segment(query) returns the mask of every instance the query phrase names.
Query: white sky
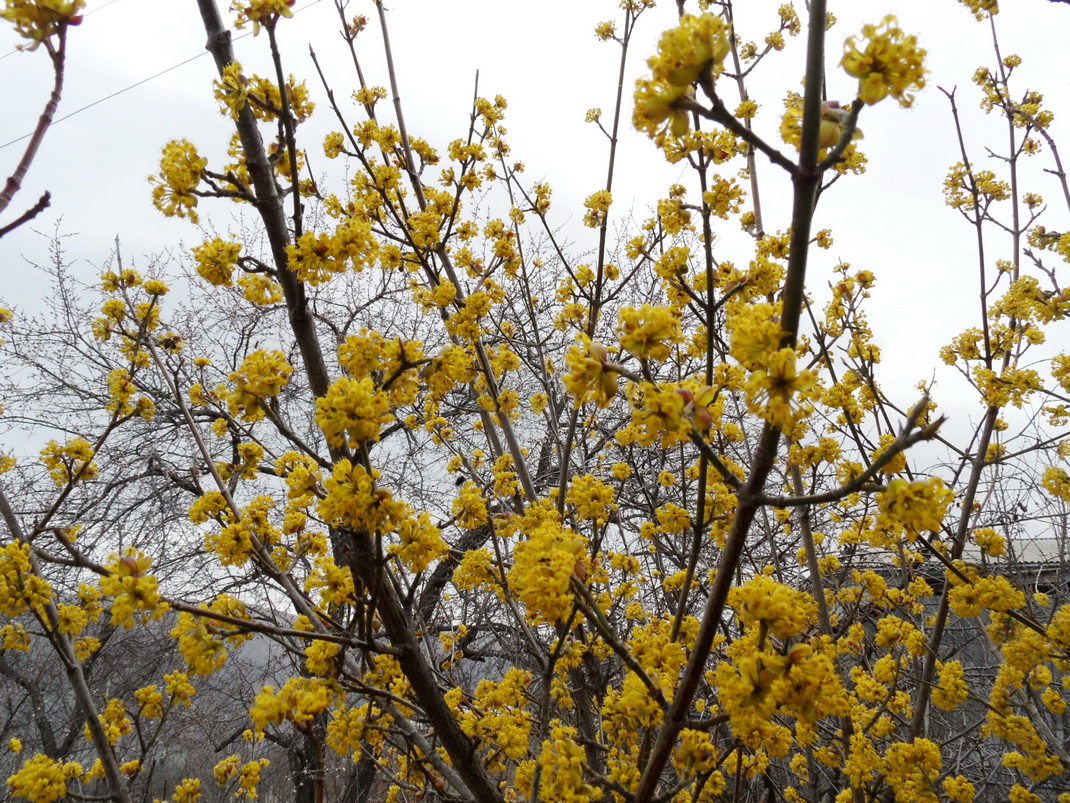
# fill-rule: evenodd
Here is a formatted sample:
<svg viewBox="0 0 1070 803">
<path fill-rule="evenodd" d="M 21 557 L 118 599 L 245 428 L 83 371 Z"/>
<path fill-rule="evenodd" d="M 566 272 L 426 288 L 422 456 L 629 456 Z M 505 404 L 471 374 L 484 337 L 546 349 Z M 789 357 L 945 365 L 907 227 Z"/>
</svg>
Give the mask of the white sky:
<svg viewBox="0 0 1070 803">
<path fill-rule="evenodd" d="M 958 87 L 973 159 L 982 162 L 985 125 L 970 78 L 976 66 L 993 63 L 989 30 L 953 0 L 853 1 L 829 3 L 839 22 L 829 34 L 829 97 L 850 100 L 855 83 L 837 67 L 842 39 L 890 12 L 928 49 L 929 84 L 909 111 L 889 100 L 864 112 L 861 122 L 870 171 L 843 181 L 823 199 L 816 225 L 833 228 L 837 245 L 813 263 L 812 286 L 821 287 L 830 267 L 841 259 L 877 272 L 879 282 L 870 317 L 886 355 L 885 387 L 902 377 L 907 404 L 915 381 L 931 376 L 938 347 L 976 319 L 976 272 L 970 228 L 942 204 L 941 184 L 948 165 L 960 160 L 946 100 L 936 87 Z M 595 23 L 620 17 L 614 0 L 453 0 L 396 0 L 387 4 L 409 130 L 441 148 L 465 131 L 475 72 L 480 69 L 480 95 L 504 94 L 511 103 L 507 120 L 514 157 L 526 163 L 530 180 L 548 178 L 555 188 L 555 214 L 578 219 L 579 201 L 604 183 L 605 147 L 595 127 L 582 124 L 586 108 L 612 106 L 618 47 L 594 40 Z M 120 236 L 125 253 L 137 258 L 200 242 L 200 233 L 188 221 L 164 218 L 151 207 L 146 177 L 157 170 L 160 148 L 169 139 L 187 137 L 217 164 L 232 130 L 212 99 L 213 63 L 207 54 L 53 126 L 22 190 L 3 218 L 6 223 L 50 189 L 53 206 L 30 225 L 38 232 L 67 234 L 66 248 L 80 275 L 90 281 Z M 90 0 L 84 24 L 71 30 L 66 87 L 60 117 L 202 53 L 204 36 L 194 0 Z M 1023 55 L 1020 88 L 1041 89 L 1056 112 L 1055 139 L 1068 130 L 1058 110 L 1070 108 L 1065 53 L 1070 7 L 1041 0 L 1014 0 L 997 19 L 1003 52 Z M 296 17 L 279 25 L 287 70 L 307 79 L 315 100 L 325 100 L 307 54 L 310 43 L 326 64 L 338 97 L 354 89 L 331 0 L 298 0 Z M 0 34 L 1 145 L 32 130 L 50 88 L 51 74 L 45 53 L 10 53 L 16 40 L 5 25 Z M 651 144 L 630 130 L 625 127 L 613 210 L 642 218 L 681 170 L 663 164 Z M 26 263 L 47 261 L 49 239 L 26 227 L 0 240 L 1 297 L 9 304 L 33 305 L 44 289 Z M 799 36 L 757 76 L 758 127 L 775 140 L 783 93 L 799 88 L 805 36 Z M 641 19 L 626 86 L 630 88 L 661 31 L 673 24 L 676 3 L 665 0 Z M 742 38 L 758 40 L 775 27 L 777 1 L 737 0 Z M 765 183 L 767 229 L 786 228 L 791 186 Z M 266 74 L 265 36 L 236 41 L 237 56 L 248 68 Z M 387 83 L 379 65 L 376 30 L 362 34 L 371 84 Z M 232 206 L 219 201 L 201 204 L 202 216 L 226 230 Z M 22 142 L 0 149 L 0 173 L 6 177 L 21 154 Z M 309 146 L 316 174 L 337 169 L 312 142 Z M 348 13 L 375 16 L 371 0 L 354 0 Z M 1047 221 L 1049 228 L 1070 228 L 1064 215 Z M 1051 181 L 1035 189 L 1057 202 Z M 318 113 L 329 130 L 329 112 L 324 102 Z M 717 255 L 745 263 L 745 253 Z M 1036 168 L 1051 166 L 1042 154 Z"/>
</svg>

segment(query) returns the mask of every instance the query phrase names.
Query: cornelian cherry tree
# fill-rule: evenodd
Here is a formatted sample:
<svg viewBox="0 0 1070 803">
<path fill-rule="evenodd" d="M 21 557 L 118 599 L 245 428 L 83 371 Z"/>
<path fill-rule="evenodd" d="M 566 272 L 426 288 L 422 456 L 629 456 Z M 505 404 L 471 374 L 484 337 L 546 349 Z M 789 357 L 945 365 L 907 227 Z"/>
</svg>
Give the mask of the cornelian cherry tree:
<svg viewBox="0 0 1070 803">
<path fill-rule="evenodd" d="M 255 796 L 270 742 L 289 750 L 296 799 L 536 801 L 875 801 L 1066 800 L 1070 630 L 1065 574 L 1041 566 L 1027 583 L 1015 540 L 1066 528 L 1070 358 L 1045 340 L 1070 310 L 1064 276 L 1070 240 L 1057 221 L 1070 211 L 1070 192 L 1042 95 L 1016 87 L 1018 56 L 1000 54 L 995 1 L 964 3 L 993 32 L 994 60 L 974 75 L 984 110 L 1004 121 L 1006 136 L 988 170 L 969 155 L 982 147 L 959 128 L 962 157 L 944 181 L 946 199 L 976 231 L 978 320 L 939 353 L 979 398 L 984 414 L 959 443 L 927 391 L 879 385 L 880 344 L 865 315 L 878 277 L 843 261 L 807 283 L 836 233 L 814 223 L 825 194 L 848 193 L 866 165 L 860 123 L 874 104 L 909 105 L 925 84 L 925 50 L 889 16 L 842 35 L 826 2 L 781 6 L 764 32 L 737 28 L 731 1 L 655 9 L 652 0 L 625 0 L 596 32 L 626 68 L 638 26 L 665 28 L 633 92 L 587 118 L 607 134 L 606 182 L 583 202 L 580 258 L 562 234 L 550 183 L 528 181 L 505 139 L 506 100 L 475 97 L 467 131 L 417 133 L 406 127 L 383 3 L 355 16 L 337 3 L 355 77 L 319 73 L 307 84 L 288 74 L 282 45 L 291 5 L 283 0 L 241 0 L 230 10 L 263 41 L 271 72 L 262 77 L 236 61 L 215 0 L 197 0 L 218 74 L 214 99 L 235 124 L 227 164 L 212 164 L 186 139 L 167 143 L 151 192 L 157 210 L 192 221 L 231 200 L 258 221 L 249 237 L 211 235 L 192 250 L 198 310 L 219 324 L 205 329 L 160 274 L 145 278 L 118 260 L 104 272 L 101 311 L 83 326 L 93 335 L 99 409 L 86 411 L 83 436 L 49 442 L 40 469 L 5 461 L 27 492 L 0 494 L 6 527 L 0 589 L 8 651 L 44 641 L 69 682 L 88 736 L 84 762 L 39 752 L 7 779 L 13 796 L 39 801 L 73 798 L 151 799 L 149 775 L 173 717 L 250 639 L 272 644 L 289 655 L 285 676 L 247 696 L 248 728 L 237 750 L 167 790 L 174 801 Z M 188 503 L 188 521 L 161 524 L 159 541 L 196 543 L 162 573 L 151 536 L 121 550 L 105 536 L 111 518 L 88 516 L 130 468 L 107 458 L 130 430 L 155 441 L 150 478 Z M 183 665 L 126 695 L 102 698 L 87 685 L 85 666 L 100 644 L 86 629 L 99 620 L 117 628 L 168 628 Z M 619 132 L 630 122 L 684 175 L 633 229 L 612 205 Z M 751 97 L 752 84 L 796 37 L 807 67 L 768 98 Z M 337 119 L 337 131 L 312 143 L 301 128 L 313 114 Z M 380 80 L 366 74 L 365 47 L 379 40 L 389 68 Z M 857 89 L 849 104 L 823 95 L 833 70 Z M 770 220 L 761 201 L 790 194 L 790 219 Z M 320 177 L 306 166 L 321 151 L 339 167 Z M 717 241 L 728 230 L 749 235 L 743 248 Z M 953 123 L 962 97 L 947 91 Z"/>
</svg>

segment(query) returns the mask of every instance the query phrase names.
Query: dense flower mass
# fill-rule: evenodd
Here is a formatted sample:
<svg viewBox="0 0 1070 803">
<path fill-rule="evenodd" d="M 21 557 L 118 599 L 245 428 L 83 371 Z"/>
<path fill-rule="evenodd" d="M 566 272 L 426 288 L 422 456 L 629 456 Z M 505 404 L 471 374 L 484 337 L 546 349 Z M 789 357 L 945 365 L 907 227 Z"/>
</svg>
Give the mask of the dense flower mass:
<svg viewBox="0 0 1070 803">
<path fill-rule="evenodd" d="M 1070 702 L 1070 613 L 1064 556 L 1070 485 L 1070 356 L 1065 352 L 1070 244 L 1052 98 L 1019 85 L 1024 60 L 995 39 L 994 62 L 973 71 L 949 117 L 956 158 L 943 180 L 943 201 L 968 222 L 969 254 L 950 228 L 939 234 L 979 292 L 942 294 L 947 320 L 929 321 L 925 282 L 892 286 L 901 338 L 924 367 L 926 329 L 974 315 L 944 342 L 937 371 L 915 390 L 882 362 L 889 295 L 869 263 L 895 230 L 900 279 L 927 265 L 898 204 L 874 204 L 885 189 L 854 180 L 867 166 L 858 139 L 884 97 L 908 106 L 925 82 L 925 51 L 890 16 L 843 41 L 834 15 L 799 4 L 609 1 L 591 43 L 619 58 L 604 93 L 593 68 L 547 86 L 547 110 L 582 109 L 581 162 L 599 170 L 550 181 L 555 161 L 513 150 L 504 98 L 475 95 L 465 113 L 442 115 L 426 140 L 401 100 L 436 83 L 404 81 L 404 32 L 387 24 L 414 11 L 432 28 L 436 4 L 339 18 L 352 80 L 324 70 L 311 85 L 288 73 L 292 0 L 232 0 L 232 24 L 266 36 L 242 42 L 242 64 L 209 15 L 215 82 L 200 87 L 231 140 L 168 143 L 150 186 L 159 212 L 203 225 L 174 263 L 115 251 L 84 306 L 56 248 L 51 304 L 26 316 L 1 307 L 5 445 L 0 457 L 0 699 L 5 705 L 7 794 L 14 799 L 325 800 L 665 803 L 1070 801 L 1065 734 Z M 79 2 L 8 0 L 0 16 L 52 58 L 58 85 Z M 659 180 L 619 129 L 628 114 L 669 177 L 655 196 L 631 198 L 639 179 Z M 901 179 L 921 164 L 916 137 L 884 137 L 880 158 Z M 841 44 L 852 96 L 815 102 L 845 76 L 801 73 Z M 629 111 L 620 81 L 645 35 L 652 44 Z M 835 201 L 881 213 L 853 216 L 847 237 L 823 211 Z M 424 54 L 437 82 L 451 80 L 446 50 Z M 331 133 L 309 140 L 306 123 L 327 104 Z M 982 410 L 940 409 L 964 391 Z M 939 153 L 942 126 L 927 124 L 925 148 Z M 962 0 L 974 14 L 990 18 L 996 3 Z M 569 86 L 602 96 L 574 108 Z M 3 213 L 22 172 L 0 194 Z"/>
</svg>

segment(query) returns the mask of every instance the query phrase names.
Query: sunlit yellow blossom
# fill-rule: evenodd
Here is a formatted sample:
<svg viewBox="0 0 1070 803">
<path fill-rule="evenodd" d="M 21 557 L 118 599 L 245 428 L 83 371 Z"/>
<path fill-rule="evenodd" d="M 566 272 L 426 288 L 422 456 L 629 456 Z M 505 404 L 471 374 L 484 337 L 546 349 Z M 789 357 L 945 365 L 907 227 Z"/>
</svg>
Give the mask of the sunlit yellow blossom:
<svg viewBox="0 0 1070 803">
<path fill-rule="evenodd" d="M 220 102 L 222 113 L 229 114 L 236 119 L 241 109 L 245 106 L 248 93 L 248 81 L 242 74 L 242 65 L 237 62 L 232 62 L 224 67 L 220 79 L 214 81 L 215 99 Z"/>
<path fill-rule="evenodd" d="M 592 520 L 601 525 L 607 522 L 612 512 L 617 508 L 612 487 L 590 474 L 573 478 L 566 495 L 566 502 L 574 507 L 577 516 L 584 519 Z"/>
<path fill-rule="evenodd" d="M 17 616 L 31 610 L 41 611 L 51 598 L 52 590 L 48 582 L 34 573 L 30 560 L 30 545 L 20 542 L 13 542 L 0 547 L 0 612 L 11 617 Z"/>
<path fill-rule="evenodd" d="M 817 374 L 814 370 L 797 370 L 795 350 L 787 347 L 778 350 L 770 356 L 767 365 L 754 371 L 746 383 L 746 392 L 749 410 L 780 429 L 789 429 L 800 417 L 808 415 L 811 409 L 809 402 L 818 395 Z"/>
<path fill-rule="evenodd" d="M 767 577 L 760 575 L 755 577 L 742 586 L 733 589 L 729 595 L 729 604 L 738 611 L 743 622 L 750 625 L 763 624 L 776 638 L 787 638 L 801 631 L 816 614 L 816 604 L 811 596 L 778 583 Z"/>
<path fill-rule="evenodd" d="M 167 216 L 189 217 L 191 222 L 197 223 L 199 218 L 196 212 L 197 201 L 196 190 L 203 176 L 207 163 L 207 159 L 199 155 L 193 145 L 186 140 L 173 140 L 165 146 L 160 165 L 160 173 L 148 179 L 153 185 L 152 198 L 154 206 Z"/>
<path fill-rule="evenodd" d="M 612 196 L 608 190 L 601 190 L 592 194 L 585 200 L 584 205 L 587 210 L 584 217 L 584 224 L 589 227 L 596 228 L 604 223 L 608 214 L 608 209 L 612 202 Z"/>
<path fill-rule="evenodd" d="M 656 387 L 648 383 L 642 383 L 642 406 L 633 410 L 632 419 L 635 425 L 642 429 L 637 441 L 646 446 L 650 445 L 660 438 L 663 446 L 667 447 L 688 439 L 692 425 L 686 414 L 687 401 L 677 388 L 670 386 Z"/>
<path fill-rule="evenodd" d="M 845 51 L 841 64 L 849 75 L 859 79 L 858 95 L 866 104 L 873 104 L 882 100 L 889 94 L 898 99 L 902 107 L 910 106 L 913 101 L 912 91 L 925 87 L 923 60 L 926 52 L 917 46 L 916 36 L 906 36 L 898 26 L 896 18 L 890 14 L 884 18 L 879 26 L 864 25 L 862 35 L 866 41 L 861 50 L 855 37 L 849 37 L 844 44 Z"/>
<path fill-rule="evenodd" d="M 292 17 L 295 0 L 234 0 L 231 5 L 231 10 L 237 12 L 235 26 L 240 29 L 250 22 L 252 23 L 254 36 L 259 33 L 261 25 L 272 25 L 281 17 Z"/>
<path fill-rule="evenodd" d="M 583 563 L 586 547 L 584 539 L 554 521 L 544 520 L 528 535 L 528 539 L 516 545 L 514 563 L 509 573 L 509 582 L 532 616 L 537 615 L 549 622 L 558 622 L 571 611 L 572 597 L 569 587 L 571 577 Z"/>
<path fill-rule="evenodd" d="M 386 394 L 376 388 L 373 380 L 368 377 L 360 379 L 341 377 L 331 384 L 325 396 L 316 401 L 316 421 L 332 446 L 355 448 L 367 440 L 377 441 L 382 426 L 392 420 L 389 400 Z"/>
<path fill-rule="evenodd" d="M 881 525 L 890 529 L 904 529 L 911 540 L 923 531 L 938 531 L 954 496 L 939 477 L 931 477 L 927 480 L 910 481 L 900 478 L 893 479 L 878 497 L 881 514 Z"/>
<path fill-rule="evenodd" d="M 216 286 L 231 286 L 233 273 L 238 263 L 240 253 L 243 246 L 239 243 L 225 241 L 217 237 L 194 248 L 193 253 L 198 273 L 210 283 Z"/>
<path fill-rule="evenodd" d="M 277 396 L 286 385 L 293 370 L 282 352 L 277 350 L 257 350 L 247 355 L 238 371 L 231 373 L 228 378 L 234 385 L 234 390 L 227 396 L 228 408 L 233 415 L 240 415 L 245 421 L 259 421 L 265 416 L 265 401 L 269 398 Z"/>
<path fill-rule="evenodd" d="M 262 730 L 266 725 L 280 723 L 285 720 L 300 726 L 306 725 L 318 714 L 328 708 L 338 697 L 337 685 L 333 681 L 316 678 L 292 677 L 287 680 L 282 687 L 264 686 L 249 710 L 250 717 L 257 728 Z"/>
<path fill-rule="evenodd" d="M 12 23 L 19 36 L 30 41 L 30 46 L 17 46 L 32 50 L 36 49 L 42 41 L 56 34 L 70 25 L 79 25 L 82 20 L 82 11 L 85 6 L 84 0 L 7 0 L 4 8 L 0 10 L 0 17 Z"/>
<path fill-rule="evenodd" d="M 67 783 L 82 775 L 83 767 L 76 762 L 61 763 L 42 754 L 38 754 L 23 763 L 22 767 L 7 780 L 7 786 L 13 795 L 38 803 L 50 803 L 67 797 Z"/>
<path fill-rule="evenodd" d="M 423 572 L 433 560 L 440 559 L 448 553 L 449 547 L 442 537 L 439 529 L 433 522 L 428 511 L 422 511 L 416 516 L 408 516 L 399 524 L 397 532 L 401 543 L 390 547 L 391 553 L 396 555 L 412 572 Z"/>
<path fill-rule="evenodd" d="M 619 316 L 620 346 L 638 357 L 652 359 L 661 361 L 667 359 L 670 353 L 670 345 L 680 341 L 680 323 L 679 318 L 670 307 L 645 305 L 640 308 L 626 307 L 621 310 Z"/>
<path fill-rule="evenodd" d="M 75 482 L 82 482 L 95 478 L 99 471 L 97 464 L 93 462 L 95 451 L 89 442 L 81 438 L 73 438 L 62 445 L 51 439 L 41 453 L 41 459 L 56 485 L 60 486 Z"/>
<path fill-rule="evenodd" d="M 336 462 L 331 476 L 323 482 L 328 495 L 318 503 L 318 515 L 326 521 L 337 526 L 347 526 L 367 529 L 373 532 L 393 532 L 406 514 L 406 506 L 393 498 L 391 492 L 385 488 L 377 487 L 378 472 L 368 473 L 363 466 L 344 459 Z"/>
<path fill-rule="evenodd" d="M 121 557 L 113 555 L 108 565 L 109 574 L 99 579 L 100 591 L 113 599 L 111 611 L 111 623 L 127 629 L 138 623 L 143 623 L 161 618 L 169 609 L 169 605 L 160 599 L 156 577 L 145 574 L 152 566 L 152 559 L 137 551 L 129 551 Z"/>
<path fill-rule="evenodd" d="M 607 407 L 618 390 L 618 381 L 616 373 L 606 368 L 608 360 L 608 352 L 604 345 L 597 341 L 593 341 L 581 334 L 580 342 L 569 349 L 565 359 L 569 371 L 562 380 L 566 388 L 573 396 L 577 407 L 587 401 L 593 401 L 600 407 Z"/>
<path fill-rule="evenodd" d="M 690 113 L 687 108 L 687 103 L 693 98 L 693 90 L 689 87 L 678 87 L 668 83 L 640 79 L 637 83 L 633 116 L 633 124 L 637 130 L 641 131 L 657 141 L 663 141 L 667 132 L 675 137 L 683 137 L 690 128 Z"/>
<path fill-rule="evenodd" d="M 942 766 L 942 760 L 939 746 L 928 739 L 920 738 L 909 743 L 901 742 L 893 744 L 889 747 L 886 756 L 886 777 L 897 803 L 937 803 L 938 798 L 933 790 L 933 781 L 939 777 Z"/>
<path fill-rule="evenodd" d="M 945 663 L 940 667 L 938 685 L 934 687 L 932 694 L 933 703 L 941 709 L 950 711 L 958 707 L 967 697 L 969 692 L 962 666 L 958 660 L 953 660 Z"/>
<path fill-rule="evenodd" d="M 680 19 L 678 26 L 663 33 L 659 41 L 657 54 L 648 59 L 648 65 L 655 80 L 664 81 L 674 86 L 685 87 L 698 80 L 703 70 L 721 62 L 729 52 L 729 28 L 723 19 L 710 13 L 698 16 L 684 14 Z"/>
</svg>

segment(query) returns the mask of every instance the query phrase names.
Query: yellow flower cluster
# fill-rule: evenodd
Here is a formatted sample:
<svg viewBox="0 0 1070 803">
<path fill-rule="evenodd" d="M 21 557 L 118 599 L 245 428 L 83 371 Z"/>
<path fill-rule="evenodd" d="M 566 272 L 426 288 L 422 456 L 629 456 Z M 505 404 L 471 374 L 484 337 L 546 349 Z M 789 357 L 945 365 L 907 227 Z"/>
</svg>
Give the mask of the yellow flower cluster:
<svg viewBox="0 0 1070 803">
<path fill-rule="evenodd" d="M 296 243 L 287 246 L 289 266 L 303 282 L 313 286 L 329 281 L 333 276 L 344 273 L 349 267 L 358 272 L 369 266 L 374 265 L 379 256 L 379 244 L 373 235 L 370 221 L 357 217 L 347 217 L 330 233 L 307 231 L 303 233 Z"/>
<path fill-rule="evenodd" d="M 953 493 L 939 477 L 931 477 L 927 480 L 909 481 L 902 478 L 893 479 L 877 497 L 880 513 L 878 526 L 888 531 L 899 532 L 905 531 L 908 540 L 914 541 L 920 533 L 927 531 L 939 532 L 944 517 L 954 499 Z"/>
<path fill-rule="evenodd" d="M 158 620 L 170 609 L 169 605 L 160 599 L 157 581 L 153 575 L 146 575 L 152 564 L 151 558 L 136 550 L 128 550 L 122 557 L 113 555 L 106 567 L 110 573 L 99 580 L 99 586 L 104 595 L 112 598 L 111 624 L 128 630 L 136 623 L 144 624 L 151 620 Z"/>
<path fill-rule="evenodd" d="M 531 511 L 524 518 L 533 521 L 520 525 L 529 537 L 516 545 L 514 556 L 514 563 L 508 574 L 510 584 L 527 609 L 530 617 L 553 623 L 564 619 L 571 610 L 574 599 L 569 587 L 572 574 L 586 575 L 586 539 L 563 527 L 556 519 L 556 514 L 541 510 Z"/>
<path fill-rule="evenodd" d="M 244 633 L 230 625 L 223 625 L 207 617 L 181 612 L 174 627 L 169 634 L 178 641 L 179 650 L 190 670 L 196 674 L 207 676 L 220 669 L 228 658 L 227 645 L 235 647 L 252 638 L 252 633 Z M 219 594 L 211 604 L 200 606 L 207 611 L 247 621 L 250 617 L 243 602 L 228 594 Z M 175 696 L 175 691 L 169 686 L 169 692 Z M 189 697 L 184 695 L 187 706 Z"/>
<path fill-rule="evenodd" d="M 293 14 L 292 10 L 295 0 L 235 0 L 231 5 L 231 10 L 236 12 L 235 27 L 241 29 L 251 22 L 253 26 L 254 36 L 259 34 L 261 24 L 273 27 L 280 16 L 290 18 Z"/>
<path fill-rule="evenodd" d="M 458 384 L 468 381 L 474 377 L 475 370 L 471 355 L 458 345 L 448 345 L 422 369 L 421 374 L 434 400 L 441 400 Z"/>
<path fill-rule="evenodd" d="M 410 515 L 404 518 L 397 528 L 399 543 L 391 546 L 389 551 L 397 556 L 410 571 L 417 573 L 426 570 L 432 561 L 440 559 L 448 553 L 449 547 L 442 537 L 439 528 L 435 525 L 427 511 L 420 511 L 416 516 Z"/>
<path fill-rule="evenodd" d="M 967 699 L 969 692 L 963 668 L 960 661 L 954 660 L 939 665 L 938 685 L 932 689 L 932 702 L 940 709 L 950 711 L 954 710 Z"/>
<path fill-rule="evenodd" d="M 618 329 L 621 347 L 641 359 L 666 360 L 670 354 L 670 345 L 680 341 L 680 320 L 678 314 L 670 307 L 643 304 L 641 308 L 625 307 L 619 312 L 619 325 Z"/>
<path fill-rule="evenodd" d="M 891 789 L 894 793 L 896 803 L 939 803 L 939 798 L 933 790 L 933 779 L 938 778 L 942 767 L 940 747 L 929 739 L 920 738 L 908 743 L 900 742 L 893 744 L 888 748 L 885 758 L 885 776 Z"/>
<path fill-rule="evenodd" d="M 611 193 L 607 190 L 600 190 L 587 197 L 584 203 L 586 210 L 583 220 L 585 226 L 592 228 L 597 228 L 606 222 L 609 208 L 612 202 L 612 198 Z"/>
<path fill-rule="evenodd" d="M 235 520 L 224 517 L 227 521 L 219 533 L 209 533 L 204 537 L 205 550 L 214 553 L 223 565 L 243 566 L 249 559 L 258 543 L 267 546 L 272 546 L 280 540 L 279 530 L 269 521 L 268 515 L 276 503 L 274 498 L 268 495 L 259 495 L 240 509 Z"/>
<path fill-rule="evenodd" d="M 859 79 L 858 97 L 865 103 L 874 104 L 882 100 L 890 94 L 899 100 L 900 106 L 909 107 L 913 101 L 912 91 L 920 89 L 925 86 L 923 61 L 926 51 L 917 46 L 916 36 L 906 36 L 898 26 L 895 16 L 887 15 L 879 26 L 865 24 L 861 34 L 866 41 L 861 50 L 856 37 L 849 37 L 844 44 L 845 51 L 841 64 L 849 75 Z"/>
<path fill-rule="evenodd" d="M 67 784 L 83 775 L 83 768 L 79 763 L 72 761 L 66 763 L 52 759 L 43 754 L 38 754 L 23 763 L 22 767 L 7 780 L 8 788 L 14 796 L 38 803 L 48 803 L 67 798 Z"/>
<path fill-rule="evenodd" d="M 572 726 L 561 725 L 556 719 L 552 724 L 550 737 L 543 742 L 538 762 L 542 770 L 540 796 L 543 800 L 564 803 L 587 803 L 603 798 L 602 790 L 587 783 L 584 778 L 584 749 L 576 742 L 577 732 Z M 523 787 L 523 776 L 519 776 L 517 785 Z"/>
<path fill-rule="evenodd" d="M 639 385 L 642 396 L 642 404 L 634 408 L 632 414 L 632 423 L 638 430 L 634 440 L 644 446 L 649 446 L 660 438 L 662 446 L 667 448 L 688 439 L 693 425 L 686 415 L 687 400 L 677 387 L 670 385 L 656 387 L 650 383 L 644 382 Z"/>
<path fill-rule="evenodd" d="M 185 139 L 171 141 L 164 147 L 160 167 L 160 173 L 148 180 L 153 184 L 152 199 L 154 206 L 166 216 L 188 217 L 192 223 L 197 223 L 199 219 L 196 210 L 198 200 L 196 191 L 205 173 L 207 159 L 199 155 L 194 145 Z"/>
<path fill-rule="evenodd" d="M 816 604 L 810 595 L 783 585 L 763 575 L 758 575 L 743 585 L 732 589 L 729 595 L 728 604 L 737 610 L 743 623 L 750 626 L 760 625 L 776 638 L 785 639 L 801 632 L 816 615 Z"/>
<path fill-rule="evenodd" d="M 202 277 L 214 286 L 231 286 L 233 273 L 238 264 L 241 250 L 243 246 L 239 243 L 229 242 L 217 237 L 198 246 L 193 249 L 193 254 L 196 264 L 196 270 Z"/>
<path fill-rule="evenodd" d="M 366 377 L 359 379 L 343 376 L 331 383 L 327 393 L 316 401 L 316 422 L 324 433 L 329 444 L 335 447 L 357 448 L 367 441 L 377 441 L 381 427 L 393 420 L 390 410 L 390 401 L 387 394 L 376 388 L 372 378 Z"/>
<path fill-rule="evenodd" d="M 585 335 L 581 335 L 578 343 L 570 348 L 564 359 L 569 370 L 562 380 L 565 387 L 574 398 L 574 402 L 577 407 L 588 401 L 592 401 L 602 408 L 607 407 L 618 390 L 618 381 L 616 373 L 607 369 L 608 351 L 604 345 L 598 341 L 593 341 Z"/>
<path fill-rule="evenodd" d="M 407 506 L 394 498 L 389 490 L 375 486 L 379 473 L 373 470 L 370 475 L 363 466 L 344 459 L 336 462 L 331 476 L 325 480 L 326 497 L 318 503 L 318 513 L 321 518 L 332 525 L 366 529 L 372 533 L 394 532 L 407 515 Z"/>
<path fill-rule="evenodd" d="M 611 514 L 617 508 L 612 487 L 600 479 L 590 474 L 573 477 L 566 495 L 566 503 L 572 505 L 576 516 L 582 519 L 594 521 L 596 525 L 601 526 L 608 522 Z"/>
<path fill-rule="evenodd" d="M 250 422 L 262 420 L 266 413 L 265 403 L 268 398 L 278 396 L 286 385 L 294 369 L 287 361 L 285 355 L 279 350 L 257 350 L 246 356 L 238 370 L 230 374 L 228 378 L 234 385 L 233 390 L 226 394 L 228 408 L 232 414 Z"/>
<path fill-rule="evenodd" d="M 319 592 L 322 607 L 335 606 L 353 602 L 355 593 L 355 588 L 351 568 L 343 566 L 339 567 L 331 556 L 323 556 L 317 559 L 315 569 L 308 577 L 305 582 L 305 593 Z"/>
<path fill-rule="evenodd" d="M 108 385 L 111 399 L 105 408 L 120 417 L 132 415 L 137 415 L 149 422 L 153 418 L 155 411 L 155 406 L 151 399 L 142 395 L 135 402 L 131 401 L 137 389 L 128 370 L 124 368 L 114 370 L 108 374 Z"/>
<path fill-rule="evenodd" d="M 813 411 L 810 402 L 820 395 L 817 372 L 813 370 L 798 370 L 795 350 L 786 346 L 770 355 L 767 364 L 753 371 L 747 381 L 745 388 L 749 411 L 782 430 L 790 432 L 796 423 Z"/>
<path fill-rule="evenodd" d="M 314 717 L 334 704 L 340 697 L 340 691 L 333 681 L 316 678 L 292 677 L 285 682 L 282 687 L 264 686 L 257 696 L 249 712 L 250 717 L 258 731 L 262 731 L 268 725 L 277 725 L 284 721 L 288 721 L 299 727 L 307 726 Z"/>
<path fill-rule="evenodd" d="M 232 62 L 224 67 L 221 78 L 213 82 L 215 98 L 222 106 L 221 112 L 225 114 L 229 113 L 236 120 L 241 110 L 245 106 L 248 94 L 248 81 L 242 73 L 242 65 L 238 62 Z"/>
<path fill-rule="evenodd" d="M 28 544 L 17 542 L 0 546 L 0 612 L 10 617 L 21 615 L 29 610 L 42 611 L 52 597 L 52 589 L 48 582 L 33 572 L 30 560 L 30 548 Z M 17 643 L 24 639 L 16 638 Z M 14 637 L 13 632 L 7 637 Z"/>
<path fill-rule="evenodd" d="M 667 128 L 673 137 L 682 137 L 688 132 L 690 125 L 689 114 L 681 102 L 692 95 L 692 86 L 707 69 L 715 69 L 723 61 L 730 48 L 728 27 L 721 18 L 710 14 L 698 16 L 684 14 L 678 26 L 663 33 L 659 43 L 657 54 L 647 61 L 653 76 L 649 79 L 640 79 L 637 83 L 633 121 L 636 128 L 663 144 Z"/>
<path fill-rule="evenodd" d="M 69 483 L 83 482 L 95 478 L 99 472 L 97 464 L 93 462 L 95 451 L 90 443 L 81 438 L 75 438 L 61 444 L 51 439 L 41 451 L 41 459 L 57 486 L 63 486 Z"/>
<path fill-rule="evenodd" d="M 491 755 L 491 768 L 500 769 L 500 761 L 495 762 L 493 756 L 503 755 L 508 758 L 517 759 L 524 758 L 528 754 L 533 717 L 529 710 L 528 689 L 531 682 L 531 673 L 512 667 L 500 681 L 483 680 L 477 685 L 473 698 L 473 707 L 460 708 L 460 690 L 456 689 L 447 696 L 447 701 L 458 714 L 458 719 L 462 729 L 466 734 L 477 739 Z"/>
<path fill-rule="evenodd" d="M 46 39 L 54 35 L 69 25 L 78 25 L 82 19 L 81 12 L 85 5 L 84 0 L 7 0 L 3 9 L 0 9 L 0 18 L 7 20 L 13 24 L 18 35 L 30 41 L 29 50 L 34 50 Z"/>
</svg>

